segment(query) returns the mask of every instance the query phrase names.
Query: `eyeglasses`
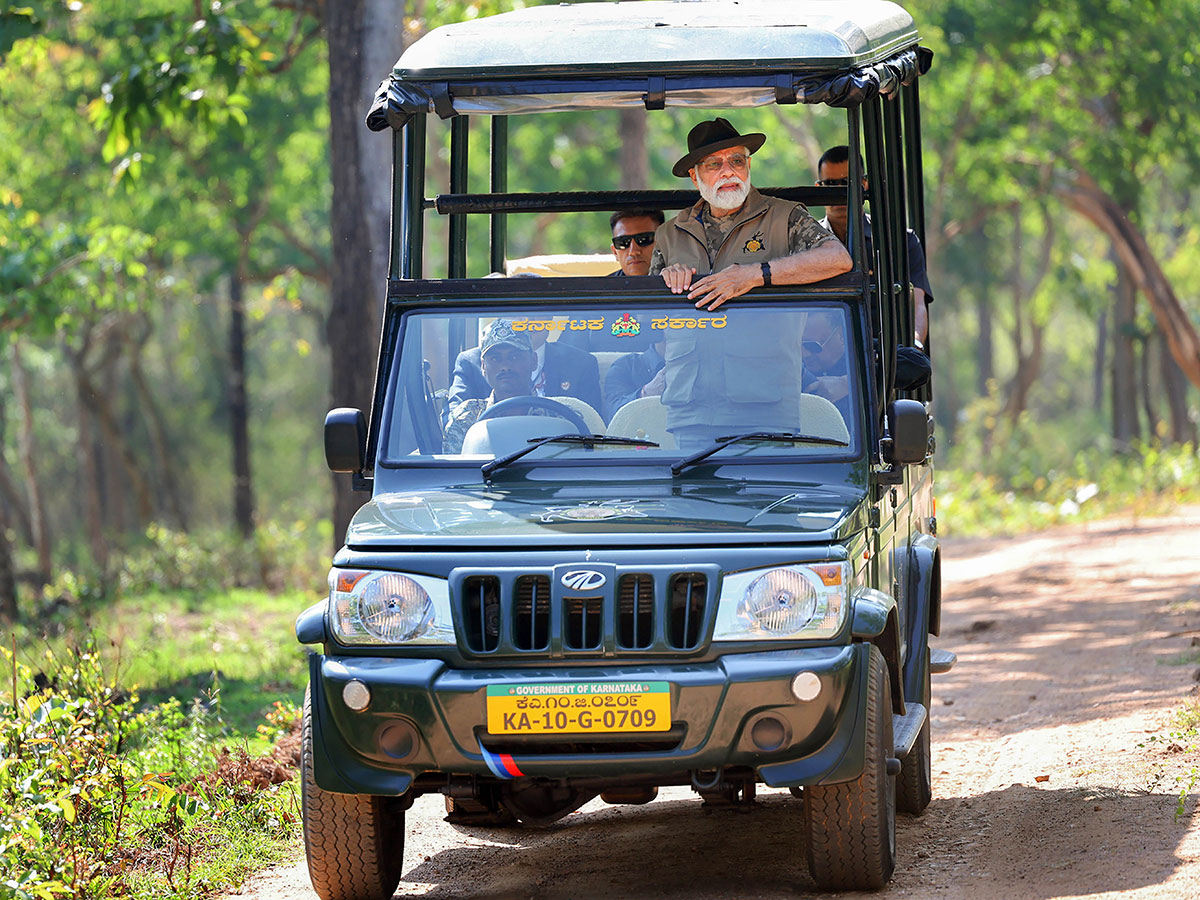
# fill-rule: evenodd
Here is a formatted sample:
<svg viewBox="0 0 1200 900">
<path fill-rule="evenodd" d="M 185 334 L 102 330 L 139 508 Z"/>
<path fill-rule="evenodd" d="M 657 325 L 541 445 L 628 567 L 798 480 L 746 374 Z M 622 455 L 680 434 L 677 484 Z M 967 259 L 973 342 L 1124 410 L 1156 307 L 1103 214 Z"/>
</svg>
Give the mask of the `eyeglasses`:
<svg viewBox="0 0 1200 900">
<path fill-rule="evenodd" d="M 848 178 L 844 177 L 842 178 L 823 179 L 815 181 L 817 186 L 835 187 L 838 186 L 848 186 L 849 182 Z"/>
<path fill-rule="evenodd" d="M 801 346 L 802 352 L 807 355 L 814 355 L 822 352 L 825 346 L 832 338 L 840 333 L 840 326 L 829 332 L 823 341 L 809 340 L 801 340 Z"/>
<path fill-rule="evenodd" d="M 612 245 L 619 250 L 625 250 L 629 248 L 631 241 L 636 242 L 639 247 L 647 247 L 653 244 L 655 240 L 655 232 L 650 231 L 629 235 L 614 236 L 612 239 Z"/>
<path fill-rule="evenodd" d="M 749 160 L 749 156 L 742 154 L 733 154 L 724 158 L 710 157 L 698 162 L 697 167 L 709 173 L 716 173 L 720 171 L 727 165 L 735 170 L 743 170 L 747 168 Z"/>
</svg>

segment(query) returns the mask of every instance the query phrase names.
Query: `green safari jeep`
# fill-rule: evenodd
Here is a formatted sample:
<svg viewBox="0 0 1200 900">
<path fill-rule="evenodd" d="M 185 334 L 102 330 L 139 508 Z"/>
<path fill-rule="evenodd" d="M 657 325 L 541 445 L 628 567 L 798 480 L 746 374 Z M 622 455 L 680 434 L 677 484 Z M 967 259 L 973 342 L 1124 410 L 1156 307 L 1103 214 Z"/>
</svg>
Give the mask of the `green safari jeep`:
<svg viewBox="0 0 1200 900">
<path fill-rule="evenodd" d="M 333 409 L 324 424 L 327 462 L 369 494 L 332 563 L 328 596 L 298 617 L 297 639 L 313 648 L 303 730 L 303 828 L 312 882 L 325 900 L 391 896 L 402 874 L 405 812 L 420 794 L 441 793 L 452 821 L 485 825 L 549 824 L 598 796 L 610 803 L 649 803 L 663 786 L 689 786 L 710 804 L 752 804 L 758 783 L 796 794 L 811 875 L 825 889 L 879 889 L 894 871 L 896 810 L 919 815 L 930 801 L 930 676 L 953 665 L 953 654 L 928 647 L 940 624 L 940 560 L 934 512 L 930 389 L 899 383 L 896 358 L 915 342 L 905 229 L 923 230 L 918 79 L 930 66 L 908 13 L 890 2 L 655 2 L 542 6 L 437 29 L 408 48 L 382 86 L 367 125 L 394 133 L 392 256 L 372 409 Z M 509 216 L 684 207 L 696 201 L 691 190 L 508 192 L 508 128 L 511 115 L 679 107 L 703 111 L 777 105 L 800 116 L 819 104 L 844 110 L 851 171 L 848 186 L 793 185 L 759 190 L 814 206 L 849 205 L 852 272 L 812 285 L 759 287 L 712 312 L 698 310 L 654 276 L 466 278 L 468 217 L 486 215 L 488 270 L 504 272 Z M 425 197 L 429 113 L 449 122 L 449 193 Z M 469 191 L 467 156 L 471 121 L 489 128 L 492 173 L 486 191 Z M 426 218 L 448 216 L 447 278 L 422 278 Z M 634 397 L 617 389 L 639 360 L 665 372 L 661 393 Z M 541 360 L 542 388 L 522 361 L 532 349 Z M 874 228 L 869 242 L 857 224 L 868 208 Z"/>
</svg>

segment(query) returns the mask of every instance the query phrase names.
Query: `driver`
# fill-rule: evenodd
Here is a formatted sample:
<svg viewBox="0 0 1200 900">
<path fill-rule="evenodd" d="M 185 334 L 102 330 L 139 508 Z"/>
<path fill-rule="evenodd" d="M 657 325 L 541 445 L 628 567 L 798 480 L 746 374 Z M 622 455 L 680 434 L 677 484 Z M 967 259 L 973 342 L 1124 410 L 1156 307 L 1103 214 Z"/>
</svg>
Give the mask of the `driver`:
<svg viewBox="0 0 1200 900">
<path fill-rule="evenodd" d="M 487 328 L 480 346 L 481 371 L 492 391 L 486 398 L 465 399 L 451 407 L 443 444 L 445 453 L 460 453 L 466 433 L 488 408 L 503 400 L 534 395 L 533 375 L 537 360 L 527 334 L 515 332 L 511 320 L 497 319 Z M 517 408 L 513 413 L 544 416 L 553 414 L 541 407 Z"/>
</svg>

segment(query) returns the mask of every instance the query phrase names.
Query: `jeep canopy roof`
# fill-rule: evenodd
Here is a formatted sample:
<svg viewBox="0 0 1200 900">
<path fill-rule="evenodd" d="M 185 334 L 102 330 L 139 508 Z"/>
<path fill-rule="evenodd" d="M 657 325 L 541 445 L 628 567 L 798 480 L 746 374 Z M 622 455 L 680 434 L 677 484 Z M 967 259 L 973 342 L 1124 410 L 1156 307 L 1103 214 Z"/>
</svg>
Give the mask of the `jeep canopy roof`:
<svg viewBox="0 0 1200 900">
<path fill-rule="evenodd" d="M 703 0 L 640 0 L 635 2 L 563 4 L 530 8 L 436 29 L 412 45 L 396 64 L 390 79 L 382 84 L 367 120 L 371 129 L 401 128 L 413 113 L 434 112 L 444 118 L 459 115 L 501 115 L 596 108 L 681 106 L 703 108 L 764 106 L 773 103 L 821 103 L 853 107 L 928 70 L 932 53 L 916 46 L 917 31 L 908 12 L 886 0 Z"/>
</svg>

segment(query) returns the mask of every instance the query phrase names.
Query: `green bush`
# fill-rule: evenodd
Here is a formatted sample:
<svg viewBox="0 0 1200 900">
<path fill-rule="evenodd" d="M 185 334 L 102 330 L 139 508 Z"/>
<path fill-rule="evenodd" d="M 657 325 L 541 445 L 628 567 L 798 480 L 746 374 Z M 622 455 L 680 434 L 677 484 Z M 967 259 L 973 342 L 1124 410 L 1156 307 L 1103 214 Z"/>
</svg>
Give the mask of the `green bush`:
<svg viewBox="0 0 1200 900">
<path fill-rule="evenodd" d="M 965 412 L 953 445 L 937 465 L 939 529 L 943 535 L 979 535 L 1023 533 L 1061 523 L 1088 519 L 1123 511 L 1151 514 L 1165 511 L 1180 503 L 1200 501 L 1200 458 L 1191 445 L 1164 447 L 1157 443 L 1137 443 L 1127 452 L 1118 452 L 1107 439 L 1095 440 L 1095 428 L 1088 424 L 1089 413 L 1080 413 L 1078 418 L 1054 423 L 1036 422 L 1026 413 L 1013 420 L 1002 414 L 1002 399 L 994 392 L 972 404 Z"/>
<path fill-rule="evenodd" d="M 0 897 L 27 900 L 121 897 L 187 898 L 237 882 L 250 867 L 277 858 L 292 838 L 297 814 L 290 772 L 274 760 L 218 748 L 221 722 L 200 702 L 186 709 L 176 699 L 142 710 L 135 694 L 124 691 L 105 676 L 94 648 L 78 649 L 66 663 L 54 663 L 50 673 L 35 673 L 2 649 L 6 671 L 12 671 L 12 691 L 0 706 Z"/>
<path fill-rule="evenodd" d="M 311 587 L 314 580 L 323 577 L 331 544 L 331 526 L 326 520 L 315 525 L 299 521 L 287 526 L 274 522 L 263 523 L 248 540 L 235 532 L 219 530 L 180 532 L 153 523 L 146 531 L 145 541 L 125 552 L 118 563 L 118 584 L 122 592 L 138 594 L 155 590 L 200 593 L 243 587 L 255 587 L 273 591 Z"/>
</svg>

